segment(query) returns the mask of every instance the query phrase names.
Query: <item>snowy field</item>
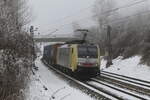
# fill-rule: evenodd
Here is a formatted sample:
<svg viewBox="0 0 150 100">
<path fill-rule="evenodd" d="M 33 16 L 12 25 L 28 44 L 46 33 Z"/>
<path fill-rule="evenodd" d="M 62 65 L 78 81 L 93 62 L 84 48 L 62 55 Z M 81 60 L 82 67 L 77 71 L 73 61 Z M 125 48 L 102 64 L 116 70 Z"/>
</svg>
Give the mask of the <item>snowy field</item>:
<svg viewBox="0 0 150 100">
<path fill-rule="evenodd" d="M 27 94 L 27 100 L 94 100 L 94 99 L 78 90 L 68 85 L 67 83 L 68 82 L 63 80 L 53 72 L 49 70 L 46 66 L 44 66 L 40 60 L 40 58 L 39 57 L 36 61 L 36 66 L 39 67 L 39 70 L 35 71 L 35 76 L 34 74 L 31 78 L 31 81 L 29 85 L 29 90 Z"/>
<path fill-rule="evenodd" d="M 143 65 L 139 64 L 140 62 L 140 57 L 138 56 L 134 56 L 136 57 L 132 57 L 128 59 L 122 60 L 120 59 L 123 57 L 119 57 L 113 60 L 113 65 L 108 68 L 105 68 L 106 62 L 105 60 L 102 60 L 101 65 L 102 63 L 101 68 L 101 70 L 107 71 L 109 72 L 116 73 L 118 74 L 127 76 L 136 78 L 148 81 L 150 81 L 150 76 L 149 78 L 150 74 L 150 66 Z"/>
</svg>

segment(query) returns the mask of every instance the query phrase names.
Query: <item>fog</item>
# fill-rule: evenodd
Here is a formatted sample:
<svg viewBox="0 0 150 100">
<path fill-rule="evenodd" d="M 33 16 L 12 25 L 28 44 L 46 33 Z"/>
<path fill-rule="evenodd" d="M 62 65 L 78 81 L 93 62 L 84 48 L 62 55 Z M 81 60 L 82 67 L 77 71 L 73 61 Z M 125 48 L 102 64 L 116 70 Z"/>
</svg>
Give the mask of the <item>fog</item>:
<svg viewBox="0 0 150 100">
<path fill-rule="evenodd" d="M 96 0 L 56 0 L 30 0 L 29 3 L 29 5 L 32 10 L 32 19 L 31 25 L 35 25 L 34 26 L 39 28 L 38 31 L 41 34 L 48 34 L 56 30 L 59 30 L 54 34 L 70 34 L 73 32 L 72 27 L 72 23 L 74 22 L 78 23 L 82 26 L 84 27 L 88 27 L 96 24 L 94 19 L 93 16 L 93 9 Z M 130 15 L 136 10 L 137 10 L 142 7 L 144 10 L 144 6 L 148 4 L 149 3 L 143 2 L 145 3 L 136 4 L 138 5 L 134 6 L 125 9 L 121 9 L 116 12 L 118 12 L 122 14 L 124 16 Z M 137 1 L 144 1 L 142 0 L 112 0 L 116 2 L 116 7 L 120 7 Z"/>
<path fill-rule="evenodd" d="M 33 25 L 37 27 L 39 27 L 39 31 L 43 33 L 41 34 L 45 34 L 50 32 L 58 28 L 62 25 L 66 24 L 67 23 L 71 23 L 74 19 L 76 20 L 81 18 L 78 17 L 87 16 L 85 17 L 91 16 L 89 12 L 90 12 L 90 6 L 92 6 L 94 4 L 95 0 L 30 0 L 29 4 L 30 8 L 33 10 L 33 19 L 31 23 L 31 25 Z M 76 17 L 71 17 L 65 18 L 66 17 L 71 15 L 72 16 L 72 15 Z M 84 8 L 84 11 L 79 11 L 82 10 L 83 10 Z M 87 7 L 87 11 L 86 9 Z"/>
</svg>

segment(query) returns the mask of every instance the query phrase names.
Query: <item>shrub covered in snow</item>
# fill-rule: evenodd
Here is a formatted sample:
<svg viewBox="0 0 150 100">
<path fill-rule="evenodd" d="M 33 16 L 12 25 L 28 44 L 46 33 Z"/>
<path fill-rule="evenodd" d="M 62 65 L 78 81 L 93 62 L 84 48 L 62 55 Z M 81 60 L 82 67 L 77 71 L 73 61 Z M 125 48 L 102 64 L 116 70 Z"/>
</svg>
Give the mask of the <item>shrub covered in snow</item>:
<svg viewBox="0 0 150 100">
<path fill-rule="evenodd" d="M 33 41 L 31 37 L 23 30 L 23 25 L 25 25 L 27 21 L 27 15 L 25 15 L 26 10 L 25 1 L 27 0 L 0 0 L 0 46 L 0 100 L 21 100 L 25 99 L 23 91 L 27 85 L 28 77 L 31 71 L 31 67 L 33 63 L 34 59 Z"/>
</svg>

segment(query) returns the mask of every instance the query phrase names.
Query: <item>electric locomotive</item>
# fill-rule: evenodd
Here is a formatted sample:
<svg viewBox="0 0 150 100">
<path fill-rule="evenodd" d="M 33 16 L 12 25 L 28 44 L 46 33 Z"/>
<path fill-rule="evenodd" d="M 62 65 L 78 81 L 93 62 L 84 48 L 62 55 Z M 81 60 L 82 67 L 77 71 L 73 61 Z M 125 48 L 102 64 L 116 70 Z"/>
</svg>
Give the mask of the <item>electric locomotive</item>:
<svg viewBox="0 0 150 100">
<path fill-rule="evenodd" d="M 66 71 L 80 76 L 87 77 L 93 77 L 98 75 L 99 73 L 100 75 L 100 53 L 99 46 L 94 44 L 65 44 L 61 45 L 51 45 L 44 47 L 44 52 L 43 59 L 51 65 L 59 67 L 59 69 L 63 69 L 61 70 Z"/>
</svg>

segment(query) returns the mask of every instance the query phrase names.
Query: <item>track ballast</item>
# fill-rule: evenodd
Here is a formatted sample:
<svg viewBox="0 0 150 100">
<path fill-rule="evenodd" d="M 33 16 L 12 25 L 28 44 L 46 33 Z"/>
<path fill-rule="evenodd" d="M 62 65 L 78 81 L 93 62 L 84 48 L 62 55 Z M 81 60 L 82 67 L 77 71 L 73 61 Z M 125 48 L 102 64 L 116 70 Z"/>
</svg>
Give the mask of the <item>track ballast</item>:
<svg viewBox="0 0 150 100">
<path fill-rule="evenodd" d="M 150 99 L 149 96 L 143 96 L 139 94 L 137 94 L 131 91 L 126 91 L 126 89 L 120 89 L 120 87 L 115 85 L 114 87 L 114 85 L 104 81 L 100 81 L 102 80 L 98 78 L 94 78 L 87 81 L 83 81 L 79 80 L 74 77 L 70 76 L 55 68 L 50 65 L 49 65 L 44 61 L 43 61 L 46 66 L 47 66 L 54 71 L 58 73 L 62 76 L 70 80 L 76 84 L 78 84 L 78 87 L 81 89 L 87 89 L 83 91 L 85 92 L 86 90 L 86 93 L 91 95 L 93 97 L 100 98 L 98 99 L 105 100 L 113 100 L 111 99 L 116 100 L 134 100 L 132 99 L 137 100 L 145 100 Z M 111 91 L 117 91 L 118 94 L 117 94 Z M 94 83 L 95 81 L 95 84 L 94 85 L 90 83 Z M 105 90 L 104 88 L 105 86 Z"/>
</svg>

